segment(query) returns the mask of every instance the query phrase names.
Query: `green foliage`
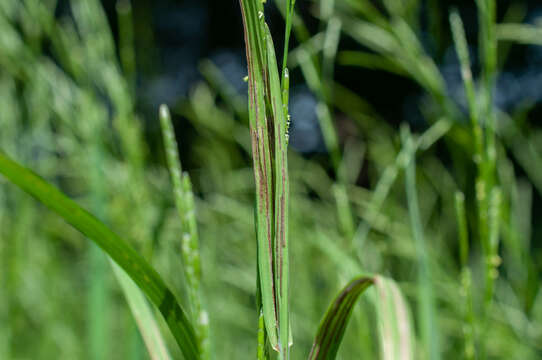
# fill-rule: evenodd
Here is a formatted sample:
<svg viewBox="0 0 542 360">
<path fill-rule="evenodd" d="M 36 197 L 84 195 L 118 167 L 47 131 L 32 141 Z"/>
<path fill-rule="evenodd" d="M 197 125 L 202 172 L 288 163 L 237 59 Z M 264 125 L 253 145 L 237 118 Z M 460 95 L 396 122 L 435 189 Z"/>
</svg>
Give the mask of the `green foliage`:
<svg viewBox="0 0 542 360">
<path fill-rule="evenodd" d="M 187 97 L 171 103 L 172 119 L 163 107 L 160 112 L 164 147 L 153 128 L 155 109 L 148 115 L 134 84 L 148 49 L 137 51 L 153 37 L 151 24 L 126 0 L 117 1 L 118 50 L 99 0 L 68 0 L 69 14 L 59 16 L 55 0 L 4 0 L 0 2 L 0 147 L 9 157 L 1 156 L 0 210 L 0 358 L 183 358 L 244 359 L 305 358 L 314 344 L 330 344 L 329 358 L 406 359 L 539 359 L 541 354 L 542 302 L 540 277 L 542 253 L 533 243 L 541 228 L 535 210 L 542 192 L 542 152 L 540 127 L 531 121 L 533 104 L 523 98 L 507 113 L 494 106 L 496 80 L 511 51 L 526 45 L 540 45 L 540 25 L 520 24 L 527 11 L 518 1 L 509 6 L 493 0 L 477 0 L 479 53 L 469 51 L 472 31 L 465 32 L 458 10 L 449 12 L 439 1 L 315 0 L 299 14 L 292 1 L 275 1 L 285 23 L 283 65 L 279 69 L 263 11 L 273 5 L 259 0 L 241 0 L 247 46 L 249 98 L 236 92 L 218 66 L 208 59 L 198 66 L 205 79 L 195 84 Z M 371 83 L 344 85 L 335 74 L 357 68 L 399 77 L 423 94 L 417 104 L 423 120 L 412 135 L 403 124 L 399 133 L 389 120 L 357 93 Z M 288 145 L 288 126 L 301 120 L 288 116 L 289 92 L 304 81 L 316 100 L 316 113 L 327 152 L 301 155 Z M 11 178 L 97 240 L 124 267 L 111 269 L 102 253 L 55 215 L 6 183 Z M 466 107 L 450 92 L 441 69 L 442 53 L 453 43 L 461 69 Z M 155 316 L 166 293 L 177 310 L 177 319 Z M 33 169 L 72 200 L 8 158 Z M 183 163 L 181 168 L 172 126 L 179 131 Z M 319 324 L 338 324 L 337 331 L 326 332 Z M 394 89 L 389 87 L 389 103 L 395 104 Z M 121 240 L 107 229 L 114 229 L 131 243 Z M 137 263 L 122 260 L 125 252 Z M 434 42 L 427 48 L 427 30 Z M 140 335 L 149 352 L 143 352 Z M 146 273 L 153 286 L 143 280 Z"/>
</svg>

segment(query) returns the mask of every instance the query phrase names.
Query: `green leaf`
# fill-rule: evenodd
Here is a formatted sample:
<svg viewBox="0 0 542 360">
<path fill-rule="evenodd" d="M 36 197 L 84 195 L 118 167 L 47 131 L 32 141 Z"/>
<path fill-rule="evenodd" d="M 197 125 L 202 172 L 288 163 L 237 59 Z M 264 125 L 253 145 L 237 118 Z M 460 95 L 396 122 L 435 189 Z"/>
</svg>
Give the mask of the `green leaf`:
<svg viewBox="0 0 542 360">
<path fill-rule="evenodd" d="M 282 99 L 283 95 L 280 82 L 273 42 L 269 30 L 266 25 L 269 85 L 272 117 L 274 129 L 274 155 L 275 205 L 274 210 L 275 214 L 275 265 L 274 269 L 275 275 L 275 296 L 278 309 L 279 347 L 287 359 L 289 336 L 288 285 L 289 281 L 288 228 L 289 186 L 287 154 L 288 143 L 287 138 L 287 126 Z"/>
<path fill-rule="evenodd" d="M 266 333 L 273 348 L 279 351 L 277 328 L 277 309 L 275 293 L 273 254 L 274 245 L 273 186 L 272 160 L 268 121 L 266 114 L 266 105 L 265 92 L 267 84 L 264 75 L 267 68 L 267 63 L 265 39 L 263 35 L 263 8 L 261 2 L 240 0 L 243 19 L 249 82 L 249 119 L 252 144 L 252 153 L 256 192 L 256 225 L 259 283 Z"/>
<path fill-rule="evenodd" d="M 131 278 L 161 312 L 184 355 L 185 359 L 199 359 L 195 332 L 185 313 L 170 290 L 156 271 L 147 263 L 145 259 L 130 246 L 128 242 L 122 239 L 96 218 L 67 197 L 57 189 L 29 170 L 16 163 L 0 151 L 0 172 L 10 181 L 54 211 L 83 234 L 92 240 L 114 260 Z"/>
<path fill-rule="evenodd" d="M 309 355 L 309 360 L 335 359 L 336 355 L 354 306 L 360 294 L 371 285 L 374 283 L 374 279 L 369 277 L 360 277 L 353 280 L 343 288 L 328 309 L 320 325 Z"/>
<path fill-rule="evenodd" d="M 287 155 L 288 141 L 287 106 L 289 86 L 289 76 L 285 67 L 281 84 L 274 46 L 270 32 L 265 22 L 261 2 L 241 0 L 241 7 L 243 16 L 249 79 L 249 114 L 256 188 L 256 228 L 257 232 L 259 284 L 265 324 L 271 345 L 280 355 L 280 359 L 288 359 L 290 343 L 288 297 L 288 226 L 289 188 Z M 289 5 L 293 10 L 293 1 Z"/>
</svg>

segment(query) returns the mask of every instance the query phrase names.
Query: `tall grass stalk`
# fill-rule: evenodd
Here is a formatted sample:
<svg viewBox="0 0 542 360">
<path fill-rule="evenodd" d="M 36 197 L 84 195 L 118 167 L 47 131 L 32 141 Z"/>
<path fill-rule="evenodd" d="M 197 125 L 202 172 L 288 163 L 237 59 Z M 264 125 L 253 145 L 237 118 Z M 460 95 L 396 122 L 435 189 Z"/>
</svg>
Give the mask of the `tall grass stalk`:
<svg viewBox="0 0 542 360">
<path fill-rule="evenodd" d="M 463 333 L 465 338 L 464 355 L 467 360 L 472 360 L 476 358 L 475 347 L 475 336 L 474 315 L 472 293 L 472 277 L 469 265 L 469 244 L 467 219 L 465 207 L 465 198 L 463 193 L 458 191 L 455 195 L 455 204 L 459 244 L 459 250 L 461 269 L 461 293 L 464 298 L 464 318 Z"/>
<path fill-rule="evenodd" d="M 501 217 L 502 197 L 500 187 L 494 187 L 490 195 L 489 208 L 489 212 L 488 216 L 489 220 L 488 249 L 488 253 L 486 263 L 486 271 L 489 275 L 484 300 L 486 308 L 490 308 L 492 303 L 495 284 L 495 281 L 499 275 L 498 268 L 501 264 L 501 259 L 498 253 L 499 248 L 500 226 Z"/>
<path fill-rule="evenodd" d="M 494 186 L 496 185 L 495 170 L 496 163 L 495 126 L 496 115 L 493 104 L 496 79 L 497 59 L 496 16 L 496 0 L 477 0 L 480 28 L 480 56 L 483 66 L 482 70 L 481 105 L 481 112 L 484 123 L 485 156 L 483 161 L 477 186 L 477 195 L 479 203 L 480 235 L 485 257 L 485 267 L 486 293 L 484 302 L 486 317 L 489 310 L 493 293 L 494 270 L 492 255 L 492 236 L 498 236 L 498 230 L 491 227 L 498 225 L 490 220 L 490 213 L 498 196 L 494 191 Z"/>
<path fill-rule="evenodd" d="M 294 12 L 295 0 L 286 0 L 286 13 L 285 17 L 286 21 L 285 35 L 283 55 L 282 70 L 282 76 L 281 83 L 283 92 L 286 90 L 286 78 L 288 77 L 287 62 L 288 60 L 289 44 L 291 32 Z"/>
<path fill-rule="evenodd" d="M 438 324 L 436 318 L 435 302 L 432 281 L 432 272 L 421 219 L 416 188 L 416 173 L 415 156 L 416 148 L 412 137 L 407 127 L 401 128 L 401 135 L 404 146 L 407 152 L 408 161 L 406 165 L 405 184 L 411 227 L 417 255 L 418 263 L 418 305 L 419 323 L 422 341 L 426 350 L 427 357 L 430 359 L 440 359 L 440 349 L 438 335 Z"/>
<path fill-rule="evenodd" d="M 109 309 L 111 309 L 110 298 L 110 292 L 107 275 L 108 271 L 108 267 L 106 255 L 101 251 L 97 245 L 91 242 L 89 245 L 89 270 L 88 274 L 89 282 L 88 303 L 89 311 L 88 313 L 90 358 L 95 360 L 102 359 L 107 356 L 110 346 L 110 318 Z M 97 216 L 103 220 L 105 219 L 105 198 L 102 169 L 103 169 L 103 154 L 100 133 L 101 128 L 98 118 L 94 126 L 94 139 L 89 152 L 89 163 L 92 164 L 92 178 L 91 182 L 92 200 L 92 210 Z"/>
<path fill-rule="evenodd" d="M 474 161 L 477 166 L 476 191 L 478 222 L 478 234 L 483 253 L 483 264 L 485 284 L 485 289 L 483 297 L 483 305 L 482 324 L 487 323 L 487 317 L 490 313 L 493 296 L 495 279 L 498 273 L 497 268 L 501 262 L 498 254 L 499 224 L 501 201 L 500 189 L 497 185 L 495 165 L 497 161 L 495 120 L 496 116 L 493 103 L 497 64 L 496 11 L 496 2 L 492 0 L 477 0 L 480 28 L 480 56 L 482 63 L 482 81 L 478 98 L 474 88 L 470 66 L 470 61 L 463 24 L 457 12 L 451 12 L 450 21 L 456 49 L 461 66 L 461 71 L 471 119 L 471 133 L 474 140 Z M 486 356 L 484 343 L 480 352 L 482 359 Z"/>
</svg>

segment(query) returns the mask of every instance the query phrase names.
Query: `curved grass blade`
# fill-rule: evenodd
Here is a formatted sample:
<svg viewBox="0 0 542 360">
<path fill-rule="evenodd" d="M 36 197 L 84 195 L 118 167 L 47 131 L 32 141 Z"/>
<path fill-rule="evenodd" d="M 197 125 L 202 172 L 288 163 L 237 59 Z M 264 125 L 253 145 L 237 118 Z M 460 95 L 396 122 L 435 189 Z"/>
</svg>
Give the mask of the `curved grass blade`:
<svg viewBox="0 0 542 360">
<path fill-rule="evenodd" d="M 313 360 L 331 360 L 335 359 L 339 347 L 354 306 L 359 296 L 370 286 L 374 284 L 377 292 L 372 294 L 371 301 L 375 303 L 379 333 L 379 339 L 381 351 L 381 360 L 413 360 L 413 334 L 409 307 L 395 282 L 382 276 L 377 275 L 373 277 L 358 277 L 345 286 L 328 309 L 324 318 L 321 322 L 308 359 Z"/>
<path fill-rule="evenodd" d="M 111 265 L 122 288 L 128 304 L 136 322 L 150 357 L 153 360 L 170 360 L 171 358 L 157 324 L 153 313 L 147 301 L 140 290 L 124 270 L 120 268 L 117 264 L 111 261 Z"/>
<path fill-rule="evenodd" d="M 18 164 L 0 152 L 0 172 L 10 181 L 54 211 L 78 230 L 97 244 L 124 270 L 147 296 L 151 302 L 156 305 L 164 317 L 186 360 L 199 359 L 195 332 L 184 311 L 180 306 L 173 294 L 156 271 L 148 264 L 144 258 L 131 247 L 128 243 L 113 232 L 95 217 L 82 208 L 36 174 Z"/>
<path fill-rule="evenodd" d="M 372 278 L 368 277 L 359 277 L 347 284 L 335 299 L 328 309 L 320 325 L 308 358 L 310 360 L 327 360 L 335 359 L 336 355 L 354 306 L 360 294 L 376 281 Z"/>
</svg>

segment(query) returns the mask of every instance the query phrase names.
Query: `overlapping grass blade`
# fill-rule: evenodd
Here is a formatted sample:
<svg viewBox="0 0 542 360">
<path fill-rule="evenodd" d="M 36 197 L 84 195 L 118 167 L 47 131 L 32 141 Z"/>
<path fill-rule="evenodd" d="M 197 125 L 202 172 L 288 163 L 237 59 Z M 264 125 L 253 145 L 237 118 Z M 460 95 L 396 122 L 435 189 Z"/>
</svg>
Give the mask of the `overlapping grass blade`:
<svg viewBox="0 0 542 360">
<path fill-rule="evenodd" d="M 106 226 L 96 218 L 67 197 L 57 189 L 29 170 L 18 164 L 0 152 L 0 172 L 10 181 L 54 211 L 83 234 L 92 240 L 106 252 L 133 280 L 149 299 L 161 312 L 186 359 L 199 359 L 196 338 L 194 330 L 184 311 L 158 273 L 124 240 L 114 233 Z"/>
<path fill-rule="evenodd" d="M 282 352 L 288 352 L 289 335 L 288 298 L 288 271 L 289 267 L 288 248 L 288 221 L 289 187 L 287 153 L 287 123 L 284 113 L 282 98 L 282 94 L 273 42 L 268 28 L 266 27 L 267 54 L 269 83 L 269 91 L 274 131 L 274 153 L 275 209 L 275 265 L 274 269 L 275 275 L 275 287 L 278 312 L 279 338 L 279 346 Z"/>
</svg>

